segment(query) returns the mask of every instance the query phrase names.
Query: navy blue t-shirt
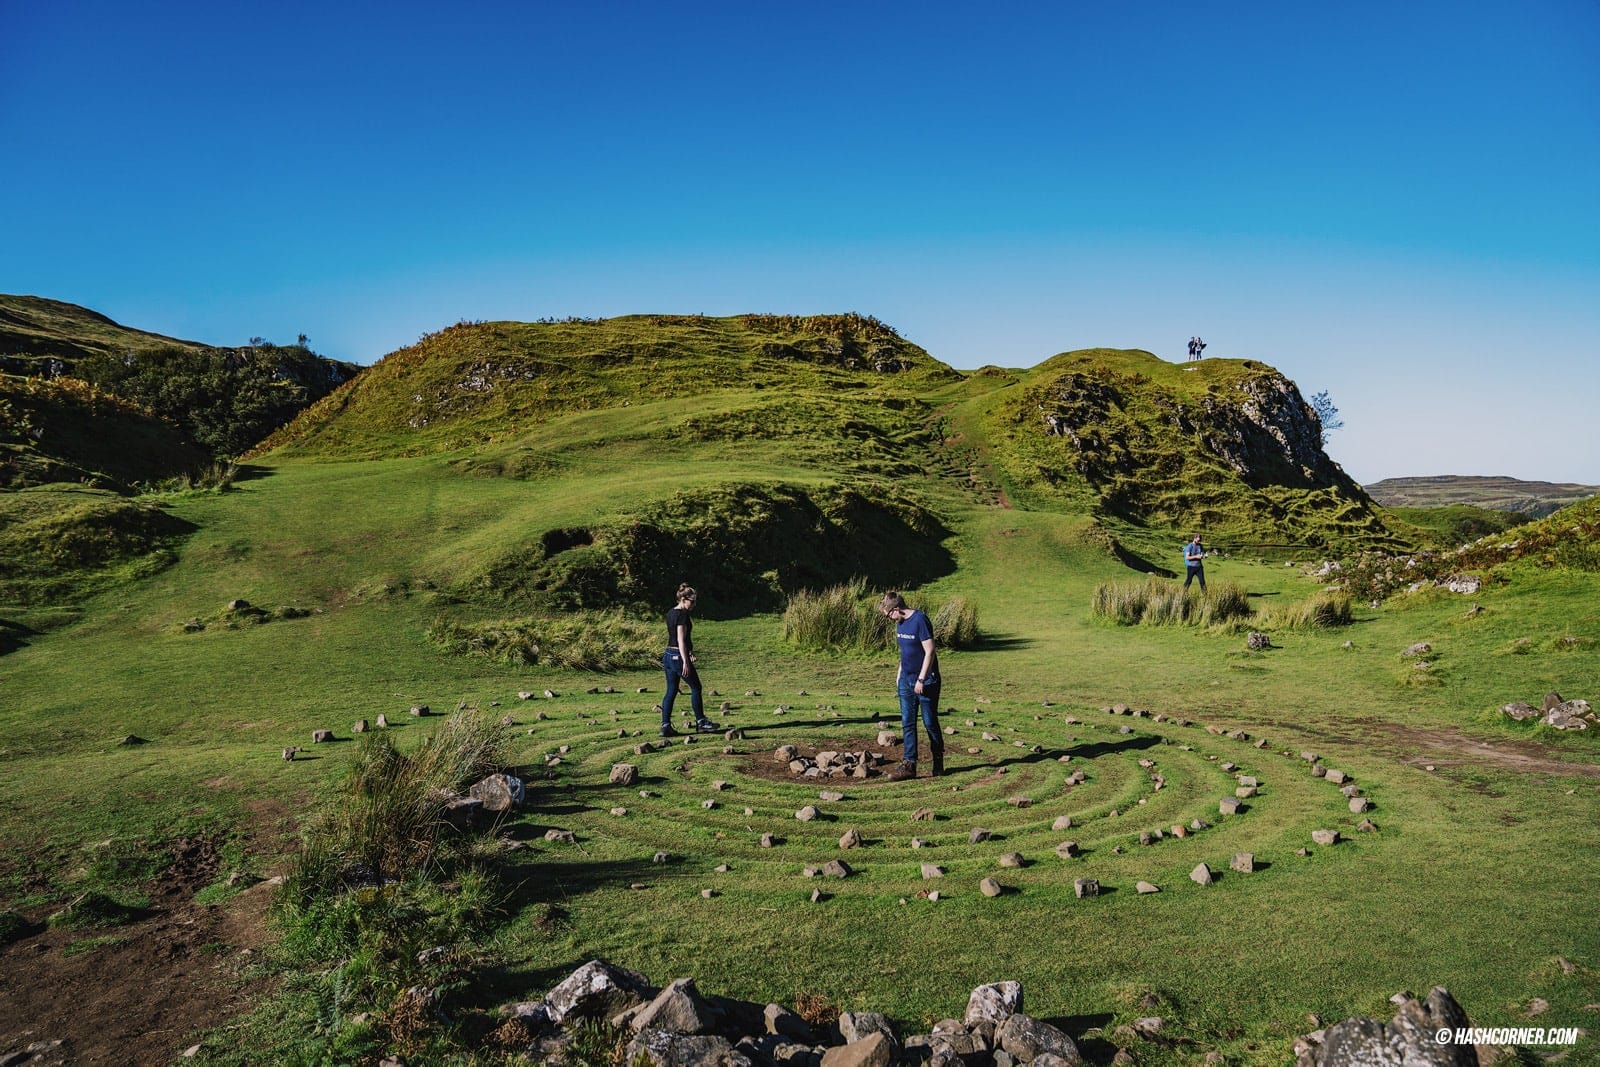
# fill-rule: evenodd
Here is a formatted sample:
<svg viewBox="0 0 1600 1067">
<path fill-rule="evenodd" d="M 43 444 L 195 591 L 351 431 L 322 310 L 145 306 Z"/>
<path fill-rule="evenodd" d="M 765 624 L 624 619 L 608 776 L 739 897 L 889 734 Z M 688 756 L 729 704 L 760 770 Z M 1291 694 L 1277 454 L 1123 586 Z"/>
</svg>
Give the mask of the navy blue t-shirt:
<svg viewBox="0 0 1600 1067">
<path fill-rule="evenodd" d="M 897 623 L 896 635 L 900 650 L 902 672 L 914 678 L 921 672 L 924 659 L 923 641 L 932 639 L 933 635 L 930 622 L 925 613 L 919 610 L 913 610 L 912 614 L 904 620 Z M 930 677 L 938 671 L 936 653 L 929 668 Z"/>
</svg>

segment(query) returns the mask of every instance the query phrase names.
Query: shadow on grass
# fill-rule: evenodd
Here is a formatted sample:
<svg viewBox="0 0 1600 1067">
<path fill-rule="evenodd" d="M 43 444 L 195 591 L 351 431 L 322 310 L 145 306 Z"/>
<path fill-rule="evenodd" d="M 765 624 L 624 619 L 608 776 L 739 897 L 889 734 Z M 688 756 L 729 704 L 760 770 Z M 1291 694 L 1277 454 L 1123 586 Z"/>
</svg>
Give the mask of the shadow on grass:
<svg viewBox="0 0 1600 1067">
<path fill-rule="evenodd" d="M 26 625 L 8 620 L 0 619 L 0 657 L 28 645 L 27 638 L 39 636 L 40 632 Z"/>
<path fill-rule="evenodd" d="M 1121 752 L 1146 750 L 1161 745 L 1161 738 L 1149 735 L 1131 735 L 1115 741 L 1101 741 L 1074 745 L 1065 752 L 1075 758 L 1092 759 Z M 1035 754 L 1033 759 L 1050 758 L 1045 754 Z"/>
<path fill-rule="evenodd" d="M 273 476 L 274 472 L 260 465 L 244 463 L 237 465 L 232 480 L 236 483 L 263 479 Z"/>
<path fill-rule="evenodd" d="M 957 650 L 964 652 L 998 652 L 1033 647 L 1037 642 L 1030 638 L 1024 638 L 1009 634 L 996 634 L 994 635 L 981 635 L 976 641 Z"/>
</svg>

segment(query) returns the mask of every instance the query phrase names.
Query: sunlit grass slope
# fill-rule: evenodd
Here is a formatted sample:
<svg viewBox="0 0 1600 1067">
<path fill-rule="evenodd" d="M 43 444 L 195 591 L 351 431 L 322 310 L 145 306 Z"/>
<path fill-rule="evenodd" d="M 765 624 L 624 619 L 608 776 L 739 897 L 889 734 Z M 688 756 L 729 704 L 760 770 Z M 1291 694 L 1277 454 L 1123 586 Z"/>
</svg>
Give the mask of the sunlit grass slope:
<svg viewBox="0 0 1600 1067">
<path fill-rule="evenodd" d="M 385 714 L 404 749 L 437 726 L 405 713 L 414 703 L 508 714 L 507 758 L 531 786 L 530 806 L 501 829 L 527 846 L 503 855 L 504 926 L 469 947 L 475 963 L 453 992 L 464 1020 L 539 994 L 591 956 L 762 1003 L 817 992 L 844 1009 L 886 1011 L 904 1033 L 959 1012 L 976 983 L 1020 979 L 1032 1014 L 1059 1020 L 1105 1062 L 1116 1026 L 1154 1010 L 1168 1019 L 1171 1044 L 1138 1046 L 1140 1063 L 1187 1064 L 1219 1049 L 1234 1063 L 1283 1064 L 1307 1013 L 1385 1015 L 1391 993 L 1446 984 L 1481 1026 L 1520 1023 L 1533 996 L 1550 1003 L 1538 1026 L 1590 1025 L 1585 1006 L 1600 1001 L 1600 937 L 1584 919 L 1597 881 L 1596 739 L 1503 722 L 1498 706 L 1551 691 L 1593 699 L 1597 577 L 1575 549 L 1587 512 L 1468 598 L 1433 590 L 1395 596 L 1339 629 L 1272 632 L 1273 648 L 1252 653 L 1236 628 L 1116 627 L 1090 618 L 1096 583 L 1134 578 L 1107 533 L 1133 532 L 1176 559 L 1185 475 L 1221 494 L 1219 530 L 1264 514 L 1283 531 L 1382 537 L 1341 482 L 1230 480 L 1203 452 L 1205 399 L 1220 409 L 1263 371 L 1226 363 L 1192 373 L 1125 352 L 1062 357 L 1033 372 L 957 375 L 862 320 L 836 354 L 800 320 L 668 320 L 658 336 L 643 317 L 603 323 L 459 326 L 381 364 L 282 436 L 228 491 L 170 494 L 164 512 L 192 529 L 166 569 L 79 597 L 73 623 L 47 633 L 8 627 L 0 663 L 0 762 L 9 793 L 0 815 L 0 906 L 42 915 L 93 885 L 121 885 L 100 844 L 142 853 L 176 833 L 215 831 L 308 813 L 348 766 L 352 744 L 309 745 L 311 732 Z M 772 749 L 869 747 L 895 715 L 893 655 L 807 655 L 780 641 L 781 591 L 849 574 L 979 605 L 979 645 L 943 656 L 951 775 L 899 785 L 809 782 L 784 776 Z M 613 602 L 655 627 L 677 579 L 701 586 L 696 642 L 716 717 L 747 734 L 636 753 L 654 735 L 660 671 L 575 672 L 448 654 L 426 637 L 437 621 L 573 615 Z M 1068 438 L 1045 432 L 1042 404 L 1077 381 L 1121 395 L 1101 436 L 1129 464 L 1172 447 L 1154 427 L 1181 402 L 1196 435 L 1151 480 L 1169 502 L 1136 525 L 1134 475 L 1076 475 Z M 297 983 L 249 1025 L 205 1045 L 209 1062 L 324 1061 L 346 1018 Z M 1239 555 L 1207 563 L 1213 580 L 1241 583 L 1258 606 L 1298 601 L 1319 590 L 1306 571 Z M 1363 816 L 1300 752 L 1348 773 L 1375 807 Z M 483 363 L 524 368 L 487 391 L 457 388 Z M 710 338 L 704 351 L 622 350 L 655 337 Z M 1261 782 L 1240 815 L 1220 814 L 1241 773 Z M 842 856 L 858 873 L 823 885 L 803 869 Z M 637 762 L 643 781 L 623 789 L 608 774 L 617 761 Z M 904 366 L 850 365 L 879 344 Z M 348 961 L 320 958 L 300 968 L 310 983 Z M 1103 896 L 1078 899 L 1077 877 L 1099 878 Z M 1188 879 L 1202 861 L 1222 877 L 1206 887 Z M 976 890 L 987 874 L 1010 890 L 991 900 Z M 845 855 L 838 838 L 853 827 L 867 843 Z M 1348 840 L 1316 846 L 1314 829 L 1339 829 Z M 1428 671 L 1402 653 L 1429 641 Z M 549 828 L 572 830 L 576 846 L 544 840 Z M 1229 869 L 1240 852 L 1257 857 L 1251 874 Z M 805 803 L 824 809 L 812 824 L 793 818 Z M 1150 715 L 1106 715 L 1119 702 Z M 241 597 L 267 614 L 228 610 Z M 268 871 L 277 856 L 238 861 Z"/>
</svg>

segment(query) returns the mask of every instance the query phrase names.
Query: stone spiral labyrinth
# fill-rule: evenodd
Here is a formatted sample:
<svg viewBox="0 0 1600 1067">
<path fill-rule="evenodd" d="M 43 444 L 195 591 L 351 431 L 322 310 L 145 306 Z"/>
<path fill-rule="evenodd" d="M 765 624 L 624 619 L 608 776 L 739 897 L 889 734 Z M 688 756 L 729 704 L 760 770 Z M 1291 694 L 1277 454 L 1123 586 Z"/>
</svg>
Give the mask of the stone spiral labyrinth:
<svg viewBox="0 0 1600 1067">
<path fill-rule="evenodd" d="M 600 859 L 650 865 L 639 887 L 712 897 L 746 894 L 819 902 L 861 894 L 915 901 L 977 896 L 1046 895 L 1069 899 L 1114 893 L 1221 892 L 1280 863 L 1291 869 L 1361 848 L 1380 813 L 1366 783 L 1325 765 L 1315 753 L 1291 751 L 1230 727 L 1124 706 L 1072 711 L 1043 701 L 979 702 L 971 714 L 945 710 L 946 772 L 932 778 L 924 734 L 921 777 L 893 783 L 883 775 L 900 757 L 898 718 L 884 719 L 884 701 L 837 696 L 748 695 L 713 712 L 721 731 L 661 740 L 655 711 L 636 707 L 644 698 L 589 694 L 536 700 L 512 716 L 529 778 L 529 809 L 521 821 L 549 834 L 540 847 L 565 860 Z M 874 768 L 867 778 L 791 771 L 790 756 L 864 752 Z"/>
</svg>

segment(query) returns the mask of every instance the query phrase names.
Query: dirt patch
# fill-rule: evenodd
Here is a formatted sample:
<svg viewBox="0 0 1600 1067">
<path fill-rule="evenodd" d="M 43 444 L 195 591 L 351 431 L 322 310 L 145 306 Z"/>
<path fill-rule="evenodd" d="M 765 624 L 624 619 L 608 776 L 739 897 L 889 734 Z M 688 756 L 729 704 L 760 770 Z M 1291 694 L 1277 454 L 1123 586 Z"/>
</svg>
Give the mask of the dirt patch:
<svg viewBox="0 0 1600 1067">
<path fill-rule="evenodd" d="M 875 736 L 870 740 L 861 737 L 829 739 L 803 744 L 779 741 L 755 753 L 738 757 L 741 772 L 752 778 L 789 782 L 810 782 L 834 788 L 851 788 L 875 786 L 886 782 L 885 772 L 900 761 L 901 745 L 879 746 Z M 814 759 L 818 752 L 858 753 L 865 752 L 877 758 L 877 765 L 870 768 L 870 777 L 863 779 L 840 775 L 822 775 L 810 778 L 790 773 L 788 761 L 778 762 L 772 757 L 776 749 L 786 743 L 794 745 L 799 756 Z"/>
<path fill-rule="evenodd" d="M 156 879 L 143 888 L 151 903 L 136 921 L 109 929 L 53 929 L 43 926 L 44 912 L 27 916 L 37 921 L 36 933 L 0 950 L 0 1057 L 43 1041 L 62 1044 L 28 1063 L 113 1064 L 168 1063 L 197 1040 L 195 1032 L 222 1024 L 249 1007 L 262 993 L 240 981 L 240 972 L 267 938 L 266 914 L 272 891 L 264 882 L 219 905 L 197 905 L 193 895 L 224 875 L 216 839 L 198 835 L 169 843 L 170 863 Z"/>
<path fill-rule="evenodd" d="M 1485 766 L 1513 772 L 1600 779 L 1600 765 L 1552 758 L 1545 747 L 1533 742 L 1511 739 L 1487 741 L 1470 737 L 1455 729 L 1422 729 L 1373 718 L 1355 720 L 1363 726 L 1388 736 L 1384 749 L 1405 764 L 1419 767 L 1430 764 L 1440 767 L 1467 765 Z"/>
</svg>

